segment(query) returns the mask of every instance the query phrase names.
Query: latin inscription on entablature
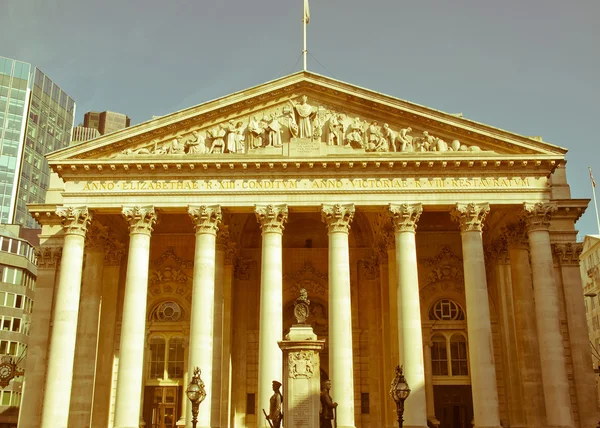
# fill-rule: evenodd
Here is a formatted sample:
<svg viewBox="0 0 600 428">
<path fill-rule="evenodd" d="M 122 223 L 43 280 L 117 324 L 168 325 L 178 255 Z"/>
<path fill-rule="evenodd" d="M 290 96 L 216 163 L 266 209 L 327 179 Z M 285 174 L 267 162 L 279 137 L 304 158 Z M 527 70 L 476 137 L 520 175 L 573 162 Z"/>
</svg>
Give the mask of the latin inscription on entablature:
<svg viewBox="0 0 600 428">
<path fill-rule="evenodd" d="M 230 192 L 244 192 L 285 191 L 290 193 L 312 191 L 354 191 L 359 192 L 411 190 L 459 190 L 464 189 L 479 190 L 524 189 L 543 189 L 547 187 L 546 179 L 537 177 L 497 177 L 477 178 L 327 178 L 251 179 L 175 180 L 133 180 L 129 181 L 121 180 L 111 181 L 67 182 L 67 191 L 76 192 L 102 193 L 107 192 L 134 192 L 138 193 L 151 192 L 187 192 L 220 191 L 225 193 Z"/>
</svg>

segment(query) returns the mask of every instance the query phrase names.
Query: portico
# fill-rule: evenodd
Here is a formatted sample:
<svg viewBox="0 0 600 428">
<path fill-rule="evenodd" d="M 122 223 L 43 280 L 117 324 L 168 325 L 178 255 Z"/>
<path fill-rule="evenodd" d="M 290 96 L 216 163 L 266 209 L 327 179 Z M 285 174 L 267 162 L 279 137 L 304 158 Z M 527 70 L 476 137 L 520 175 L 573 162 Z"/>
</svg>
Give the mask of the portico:
<svg viewBox="0 0 600 428">
<path fill-rule="evenodd" d="M 563 328 L 575 314 L 559 310 L 568 290 L 554 275 L 552 256 L 555 245 L 575 244 L 574 224 L 588 202 L 570 199 L 565 174 L 564 149 L 304 72 L 131 128 L 52 154 L 49 159 L 54 172 L 46 203 L 30 207 L 43 226 L 42 247 L 63 247 L 61 263 L 57 263 L 56 306 L 35 308 L 54 320 L 50 335 L 58 335 L 69 345 L 36 350 L 39 360 L 47 360 L 47 370 L 58 370 L 62 379 L 70 376 L 83 313 L 71 300 L 75 291 L 86 301 L 86 287 L 79 287 L 90 266 L 86 238 L 105 251 L 101 281 L 98 344 L 95 366 L 95 392 L 89 399 L 90 426 L 122 428 L 192 426 L 184 393 L 193 366 L 200 366 L 208 395 L 200 410 L 198 427 L 263 427 L 272 382 L 285 376 L 279 342 L 288 331 L 293 319 L 290 307 L 303 287 L 312 301 L 309 322 L 326 345 L 321 355 L 321 375 L 332 380 L 331 396 L 338 402 L 338 427 L 394 427 L 396 419 L 388 392 L 396 364 L 402 364 L 412 392 L 406 403 L 405 426 L 422 428 L 428 425 L 490 427 L 548 425 L 582 427 L 596 415 L 568 391 L 588 388 L 567 377 L 572 338 L 582 333 Z M 78 394 L 36 369 L 26 381 L 23 413 L 30 404 L 31 416 L 22 417 L 19 427 L 66 426 L 74 405 L 64 398 Z M 256 121 L 258 128 L 248 126 L 238 142 L 249 146 L 231 153 L 207 152 L 221 146 L 215 131 L 231 121 Z M 537 312 L 534 320 L 521 308 L 522 283 L 531 271 Z M 313 129 L 311 139 L 296 135 L 297 112 L 287 106 L 304 95 L 303 127 Z M 544 400 L 533 412 L 507 395 L 509 390 L 527 397 L 541 392 Z M 269 145 L 267 120 L 261 129 L 257 116 L 279 121 L 281 146 Z M 521 253 L 514 250 L 510 231 L 523 226 Z M 544 361 L 551 362 L 554 376 L 531 376 Z M 342 144 L 329 144 L 328 131 L 344 137 Z M 523 386 L 510 383 L 516 375 L 528 380 Z M 46 392 L 33 389 L 31 384 L 46 384 Z M 514 337 L 517 327 L 526 329 L 522 337 Z M 520 256 L 529 250 L 532 264 Z M 541 333 L 552 320 L 561 322 Z M 385 135 L 376 123 L 387 124 Z"/>
</svg>

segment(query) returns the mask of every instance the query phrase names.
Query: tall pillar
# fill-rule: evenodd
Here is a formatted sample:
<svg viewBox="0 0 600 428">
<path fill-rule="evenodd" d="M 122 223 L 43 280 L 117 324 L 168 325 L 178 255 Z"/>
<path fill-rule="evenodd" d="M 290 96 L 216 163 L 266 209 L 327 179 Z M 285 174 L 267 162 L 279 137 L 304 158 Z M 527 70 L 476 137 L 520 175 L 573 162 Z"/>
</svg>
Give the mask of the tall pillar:
<svg viewBox="0 0 600 428">
<path fill-rule="evenodd" d="M 550 222 L 550 217 L 557 209 L 556 205 L 539 203 L 532 204 L 524 203 L 524 214 L 529 240 L 535 303 L 535 310 L 540 349 L 541 366 L 547 421 L 548 425 L 560 427 L 573 427 L 569 384 L 566 370 L 563 340 L 560 330 L 560 311 L 549 232 Z"/>
<path fill-rule="evenodd" d="M 417 204 L 390 204 L 389 211 L 395 232 L 395 249 L 397 288 L 398 292 L 396 302 L 399 314 L 398 325 L 398 330 L 403 332 L 402 339 L 399 343 L 402 348 L 403 361 L 398 362 L 403 365 L 406 379 L 411 388 L 411 395 L 407 398 L 404 416 L 406 427 L 427 427 L 427 410 L 426 399 L 421 316 L 415 234 L 418 220 L 422 212 L 422 204 Z"/>
<path fill-rule="evenodd" d="M 586 314 L 580 272 L 580 262 L 579 257 L 583 248 L 582 243 L 569 243 L 554 244 L 554 253 L 559 262 L 564 296 L 571 351 L 571 357 L 573 361 L 573 376 L 579 413 L 580 427 L 593 426 L 598 420 L 598 404 L 596 398 L 596 384 L 592 370 L 593 366 L 587 327 Z"/>
<path fill-rule="evenodd" d="M 424 348 L 425 370 L 425 387 L 426 391 L 427 411 L 427 417 L 430 422 L 434 425 L 438 425 L 441 423 L 436 419 L 435 412 L 434 394 L 433 385 L 432 364 L 431 359 L 431 349 L 433 345 L 432 341 L 426 340 Z M 427 331 L 427 338 L 432 334 Z"/>
<path fill-rule="evenodd" d="M 261 226 L 262 234 L 261 278 L 260 293 L 258 388 L 258 414 L 262 415 L 262 409 L 269 409 L 269 400 L 272 393 L 272 381 L 277 380 L 282 383 L 283 369 L 283 357 L 277 342 L 282 340 L 283 321 L 282 308 L 283 303 L 282 278 L 282 235 L 288 216 L 288 205 L 255 206 L 256 217 Z"/>
<path fill-rule="evenodd" d="M 211 206 L 189 207 L 188 212 L 194 224 L 196 231 L 195 254 L 194 258 L 193 281 L 188 362 L 188 374 L 193 373 L 194 367 L 198 366 L 201 371 L 203 380 L 207 386 L 206 391 L 205 405 L 199 407 L 198 422 L 198 428 L 210 428 L 213 396 L 219 392 L 213 390 L 213 340 L 215 289 L 215 272 L 216 236 L 222 217 L 220 205 Z M 190 406 L 186 423 L 186 427 L 192 427 L 192 414 Z"/>
<path fill-rule="evenodd" d="M 35 287 L 35 294 L 36 302 L 33 308 L 32 322 L 29 337 L 25 370 L 28 375 L 24 378 L 23 395 L 20 408 L 18 424 L 18 428 L 38 428 L 40 423 L 43 395 L 44 390 L 39 386 L 44 384 L 46 376 L 47 346 L 49 337 L 52 311 L 52 306 L 58 270 L 62 252 L 62 241 L 60 247 L 57 242 L 51 247 L 47 242 L 37 250 L 37 277 Z"/>
<path fill-rule="evenodd" d="M 90 428 L 92 403 L 94 395 L 95 369 L 102 287 L 104 256 L 104 242 L 108 235 L 109 228 L 101 225 L 97 221 L 93 221 L 88 230 L 85 245 L 86 257 L 83 275 L 78 325 L 73 378 L 73 389 L 71 395 L 71 400 L 69 420 L 69 426 L 85 428 Z"/>
<path fill-rule="evenodd" d="M 76 339 L 83 261 L 85 236 L 88 226 L 91 221 L 91 215 L 86 207 L 72 208 L 57 208 L 56 214 L 62 219 L 64 230 L 64 242 L 58 286 L 53 316 L 48 365 L 46 373 L 46 384 L 43 404 L 41 424 L 41 428 L 67 428 L 68 422 Z"/>
<path fill-rule="evenodd" d="M 350 224 L 355 212 L 354 204 L 336 205 L 322 205 L 322 220 L 327 224 L 329 241 L 328 260 L 329 290 L 328 296 L 329 324 L 329 373 L 332 384 L 332 398 L 338 403 L 337 412 L 337 428 L 353 428 L 355 424 L 354 411 L 353 350 L 351 292 L 350 286 L 349 235 Z"/>
<path fill-rule="evenodd" d="M 515 342 L 522 389 L 523 402 L 528 404 L 523 409 L 527 426 L 537 427 L 543 425 L 545 412 L 544 397 L 541 380 L 541 368 L 537 329 L 534 308 L 535 303 L 533 293 L 533 287 L 528 245 L 524 222 L 508 225 L 504 233 L 507 239 L 510 262 L 513 300 L 515 316 L 515 329 L 517 333 Z"/>
<path fill-rule="evenodd" d="M 451 213 L 453 220 L 459 222 L 461 231 L 466 303 L 470 375 L 471 379 L 475 427 L 500 427 L 499 408 L 491 326 L 489 303 L 482 237 L 483 222 L 489 211 L 489 203 L 476 204 L 472 203 L 466 204 L 459 203 Z"/>
<path fill-rule="evenodd" d="M 104 250 L 104 270 L 102 280 L 102 293 L 100 317 L 100 326 L 98 342 L 98 356 L 96 364 L 96 377 L 94 395 L 94 403 L 92 411 L 92 428 L 104 428 L 108 427 L 113 376 L 113 370 L 117 313 L 119 280 L 121 272 L 121 260 L 125 251 L 125 245 L 112 237 L 106 243 Z"/>
<path fill-rule="evenodd" d="M 132 208 L 124 207 L 122 213 L 129 224 L 130 237 L 124 296 L 122 323 L 119 352 L 119 360 L 116 391 L 114 428 L 129 428 L 138 427 L 140 422 L 140 412 L 142 397 L 142 382 L 144 359 L 148 274 L 150 251 L 150 240 L 153 227 L 157 220 L 156 214 L 153 206 L 142 207 L 138 206 Z"/>
</svg>

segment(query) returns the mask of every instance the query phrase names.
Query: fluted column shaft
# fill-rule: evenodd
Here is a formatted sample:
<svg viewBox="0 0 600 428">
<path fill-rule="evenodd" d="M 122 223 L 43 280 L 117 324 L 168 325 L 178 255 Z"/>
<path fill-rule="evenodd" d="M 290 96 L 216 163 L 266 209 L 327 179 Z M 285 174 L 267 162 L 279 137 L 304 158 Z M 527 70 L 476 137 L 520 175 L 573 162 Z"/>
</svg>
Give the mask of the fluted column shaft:
<svg viewBox="0 0 600 428">
<path fill-rule="evenodd" d="M 549 232 L 550 216 L 557 210 L 556 205 L 537 203 L 535 204 L 524 204 L 524 213 L 529 241 L 534 291 L 536 320 L 539 339 L 542 377 L 546 411 L 548 425 L 562 427 L 573 426 L 569 385 L 565 362 L 563 340 L 560 330 L 560 311 Z"/>
<path fill-rule="evenodd" d="M 260 288 L 259 348 L 258 383 L 258 398 L 259 414 L 263 414 L 261 409 L 269 409 L 269 400 L 272 393 L 272 381 L 276 380 L 282 383 L 283 357 L 277 342 L 282 340 L 283 319 L 282 310 L 283 300 L 282 281 L 282 237 L 284 226 L 288 216 L 288 209 L 286 205 L 269 205 L 255 208 L 256 216 L 262 231 L 261 283 Z"/>
<path fill-rule="evenodd" d="M 214 393 L 212 381 L 213 373 L 213 340 L 215 284 L 216 233 L 222 218 L 220 206 L 203 206 L 199 207 L 189 207 L 188 212 L 192 219 L 196 230 L 196 237 L 193 276 L 193 282 L 188 361 L 188 375 L 193 372 L 195 365 L 200 368 L 206 388 L 205 406 L 199 406 L 198 421 L 197 426 L 203 428 L 211 428 L 211 422 L 212 398 Z M 192 417 L 191 406 L 189 406 L 186 427 L 192 427 Z"/>
<path fill-rule="evenodd" d="M 62 219 L 64 230 L 64 240 L 58 286 L 52 320 L 52 326 L 48 364 L 46 375 L 46 382 L 42 413 L 41 428 L 67 428 L 68 422 L 73 373 L 82 272 L 85 236 L 91 217 L 86 207 L 76 208 L 57 208 L 57 215 Z"/>
<path fill-rule="evenodd" d="M 156 221 L 156 215 L 153 207 L 123 208 L 123 214 L 129 223 L 130 237 L 126 276 L 119 355 L 119 360 L 115 406 L 115 413 L 114 428 L 131 428 L 139 426 L 142 391 L 142 381 L 144 362 L 145 335 L 148 277 L 151 232 Z"/>
<path fill-rule="evenodd" d="M 494 357 L 489 304 L 482 236 L 483 222 L 489 210 L 489 204 L 484 204 L 458 204 L 452 213 L 453 219 L 459 222 L 461 229 L 466 303 L 470 375 L 471 379 L 475 427 L 500 427 L 498 396 Z"/>
<path fill-rule="evenodd" d="M 409 427 L 427 427 L 427 413 L 422 333 L 415 233 L 418 220 L 422 212 L 422 204 L 406 204 L 398 205 L 390 204 L 389 211 L 395 231 L 395 244 L 396 274 L 398 287 L 397 304 L 399 317 L 398 322 L 398 330 L 403 332 L 402 338 L 399 342 L 402 349 L 403 360 L 399 363 L 404 365 L 404 373 L 412 392 L 406 401 L 404 416 L 405 425 Z"/>
<path fill-rule="evenodd" d="M 329 373 L 332 384 L 331 396 L 338 403 L 337 414 L 337 428 L 349 428 L 355 426 L 354 415 L 353 348 L 352 333 L 349 246 L 348 242 L 350 225 L 354 215 L 355 209 L 353 204 L 341 205 L 322 205 L 322 218 L 328 227 L 329 246 L 328 255 L 329 291 L 328 295 L 329 323 Z"/>
</svg>

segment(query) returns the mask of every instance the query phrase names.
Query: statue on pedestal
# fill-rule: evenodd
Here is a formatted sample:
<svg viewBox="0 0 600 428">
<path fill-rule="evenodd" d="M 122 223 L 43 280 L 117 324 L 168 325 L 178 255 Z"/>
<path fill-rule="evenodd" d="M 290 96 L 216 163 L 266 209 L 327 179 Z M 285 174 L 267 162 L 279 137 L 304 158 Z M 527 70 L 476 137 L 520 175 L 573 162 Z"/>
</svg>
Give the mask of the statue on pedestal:
<svg viewBox="0 0 600 428">
<path fill-rule="evenodd" d="M 338 407 L 338 402 L 334 402 L 329 392 L 331 388 L 331 381 L 327 380 L 322 382 L 320 397 L 321 404 L 320 419 L 320 428 L 332 428 L 332 421 L 334 418 L 334 409 Z"/>
</svg>

